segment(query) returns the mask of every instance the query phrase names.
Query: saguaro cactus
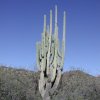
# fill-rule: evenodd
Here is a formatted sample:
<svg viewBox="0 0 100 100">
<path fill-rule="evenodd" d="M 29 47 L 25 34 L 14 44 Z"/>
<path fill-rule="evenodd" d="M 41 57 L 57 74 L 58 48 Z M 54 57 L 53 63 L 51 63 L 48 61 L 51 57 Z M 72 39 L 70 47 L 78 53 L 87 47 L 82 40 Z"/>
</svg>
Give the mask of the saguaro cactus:
<svg viewBox="0 0 100 100">
<path fill-rule="evenodd" d="M 63 35 L 62 44 L 62 48 L 60 51 L 59 44 L 58 33 L 57 16 L 57 6 L 55 6 L 55 25 L 54 34 L 52 34 L 52 10 L 50 10 L 50 27 L 49 25 L 47 30 L 46 19 L 46 15 L 44 15 L 44 27 L 42 35 L 42 40 L 41 42 L 37 42 L 37 65 L 39 69 L 40 73 L 39 86 L 39 91 L 43 99 L 44 100 L 50 100 L 50 94 L 53 94 L 57 87 L 59 83 L 63 69 L 64 60 L 65 48 L 65 41 L 66 25 L 66 14 L 64 11 L 63 24 Z"/>
</svg>

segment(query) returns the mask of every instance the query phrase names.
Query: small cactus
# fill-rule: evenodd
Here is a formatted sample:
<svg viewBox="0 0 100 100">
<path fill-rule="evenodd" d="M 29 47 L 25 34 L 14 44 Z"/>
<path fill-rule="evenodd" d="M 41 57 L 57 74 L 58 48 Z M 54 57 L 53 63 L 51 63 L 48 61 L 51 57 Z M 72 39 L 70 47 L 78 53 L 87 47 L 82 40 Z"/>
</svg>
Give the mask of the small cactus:
<svg viewBox="0 0 100 100">
<path fill-rule="evenodd" d="M 53 94 L 57 87 L 59 83 L 63 69 L 64 60 L 65 48 L 65 41 L 66 25 L 66 14 L 64 11 L 63 26 L 63 35 L 62 46 L 62 50 L 59 50 L 59 44 L 58 33 L 57 16 L 57 6 L 55 6 L 55 27 L 54 34 L 52 34 L 52 10 L 50 10 L 50 27 L 49 25 L 47 30 L 46 19 L 46 15 L 44 15 L 44 27 L 42 35 L 42 40 L 41 42 L 37 42 L 37 65 L 39 69 L 40 73 L 39 86 L 39 91 L 43 99 L 44 100 L 50 100 L 50 96 L 48 95 Z"/>
</svg>

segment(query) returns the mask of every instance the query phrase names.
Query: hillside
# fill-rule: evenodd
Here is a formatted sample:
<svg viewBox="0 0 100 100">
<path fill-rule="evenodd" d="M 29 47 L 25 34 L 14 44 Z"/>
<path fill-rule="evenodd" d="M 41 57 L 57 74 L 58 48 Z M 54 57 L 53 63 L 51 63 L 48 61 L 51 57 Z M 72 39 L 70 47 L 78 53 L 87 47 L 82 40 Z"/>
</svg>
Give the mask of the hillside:
<svg viewBox="0 0 100 100">
<path fill-rule="evenodd" d="M 38 82 L 39 74 L 38 72 L 34 72 L 21 69 L 8 68 L 3 66 L 0 66 L 0 100 L 42 100 L 40 94 L 38 90 Z M 79 70 L 75 70 L 77 71 L 71 71 L 63 73 L 60 83 L 57 90 L 56 89 L 55 93 L 51 96 L 52 100 L 100 100 L 100 77 L 95 77 L 83 72 Z"/>
</svg>

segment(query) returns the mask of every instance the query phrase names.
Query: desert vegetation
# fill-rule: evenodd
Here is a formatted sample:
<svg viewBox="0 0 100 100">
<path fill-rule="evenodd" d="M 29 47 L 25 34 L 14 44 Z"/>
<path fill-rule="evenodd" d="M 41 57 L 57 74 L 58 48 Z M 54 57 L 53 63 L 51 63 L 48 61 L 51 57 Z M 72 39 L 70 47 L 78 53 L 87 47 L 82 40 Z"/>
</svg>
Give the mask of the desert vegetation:
<svg viewBox="0 0 100 100">
<path fill-rule="evenodd" d="M 0 100 L 42 100 L 41 96 L 38 89 L 38 81 L 40 73 L 39 72 L 29 71 L 23 69 L 19 69 L 9 68 L 4 66 L 0 66 Z M 100 100 L 100 77 L 97 77 L 90 75 L 89 74 L 79 70 L 71 70 L 73 71 L 64 72 L 62 75 L 60 82 L 56 91 L 51 96 L 51 100 Z"/>
</svg>

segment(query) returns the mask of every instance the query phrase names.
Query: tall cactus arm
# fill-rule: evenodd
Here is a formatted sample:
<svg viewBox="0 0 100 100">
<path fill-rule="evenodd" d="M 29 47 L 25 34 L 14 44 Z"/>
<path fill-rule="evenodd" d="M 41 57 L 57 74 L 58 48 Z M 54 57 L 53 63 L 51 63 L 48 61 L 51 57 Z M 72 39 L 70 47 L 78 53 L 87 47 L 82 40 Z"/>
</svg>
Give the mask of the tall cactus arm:
<svg viewBox="0 0 100 100">
<path fill-rule="evenodd" d="M 47 76 L 50 72 L 50 65 L 49 67 L 50 63 L 50 54 L 51 44 L 51 40 L 52 28 L 52 10 L 50 10 L 50 28 L 49 41 L 48 40 L 49 44 L 48 48 L 47 61 Z"/>
<path fill-rule="evenodd" d="M 47 25 L 47 32 L 49 35 L 50 30 L 49 25 Z"/>
<path fill-rule="evenodd" d="M 40 64 L 41 66 L 42 58 L 42 44 L 40 42 L 39 47 L 39 56 L 40 60 L 39 58 Z"/>
<path fill-rule="evenodd" d="M 55 49 L 54 52 L 54 60 L 53 64 L 54 68 L 53 66 L 53 72 L 51 81 L 53 82 L 56 76 L 57 62 L 57 57 L 58 43 L 58 32 L 57 19 L 57 6 L 55 6 L 55 27 L 54 40 Z"/>
<path fill-rule="evenodd" d="M 63 24 L 63 34 L 62 47 L 62 67 L 64 63 L 65 48 L 65 39 L 66 27 L 66 12 L 64 11 Z"/>
<path fill-rule="evenodd" d="M 38 41 L 36 44 L 36 50 L 37 54 L 36 52 L 37 65 L 38 70 L 40 71 L 40 43 Z"/>
<path fill-rule="evenodd" d="M 45 71 L 46 67 L 46 56 L 45 55 L 47 54 L 44 54 L 42 59 L 41 66 L 41 70 L 44 71 Z"/>
<path fill-rule="evenodd" d="M 50 65 L 52 65 L 53 64 L 54 56 L 55 45 L 54 44 L 54 36 L 52 34 L 51 38 L 51 42 L 50 55 Z"/>
<path fill-rule="evenodd" d="M 44 54 L 45 45 L 45 41 L 46 29 L 46 15 L 44 15 L 44 29 L 42 35 L 42 57 Z"/>
<path fill-rule="evenodd" d="M 53 47 L 51 48 L 50 59 L 50 63 L 52 66 L 54 59 L 54 51 L 55 47 Z"/>
<path fill-rule="evenodd" d="M 41 42 L 42 46 L 42 56 L 44 56 L 44 52 L 45 44 L 45 33 L 42 33 L 42 44 Z"/>
<path fill-rule="evenodd" d="M 55 32 L 56 34 L 56 30 L 57 20 L 57 6 L 55 6 Z"/>
<path fill-rule="evenodd" d="M 45 59 L 46 61 L 46 56 L 45 51 L 46 53 L 45 44 L 46 36 L 45 38 L 46 34 L 46 15 L 44 15 L 44 29 L 42 35 L 42 46 L 41 44 L 42 48 L 42 56 L 41 69 L 43 71 L 45 71 L 46 67 L 46 62 Z"/>
<path fill-rule="evenodd" d="M 46 31 L 46 15 L 44 15 L 44 24 L 43 33 L 47 32 Z"/>
<path fill-rule="evenodd" d="M 62 42 L 62 58 L 61 67 L 63 67 L 64 63 L 64 45 L 65 47 L 64 42 Z"/>
<path fill-rule="evenodd" d="M 54 80 L 56 76 L 57 63 L 57 57 L 58 45 L 58 28 L 56 23 L 56 29 L 55 33 L 56 31 L 55 36 L 55 48 L 54 61 L 53 73 L 51 81 L 55 81 Z"/>
<path fill-rule="evenodd" d="M 65 42 L 66 34 L 65 36 L 66 30 L 66 12 L 64 11 L 63 24 L 63 44 L 64 46 L 63 47 L 64 51 L 63 51 L 65 54 Z"/>
</svg>

